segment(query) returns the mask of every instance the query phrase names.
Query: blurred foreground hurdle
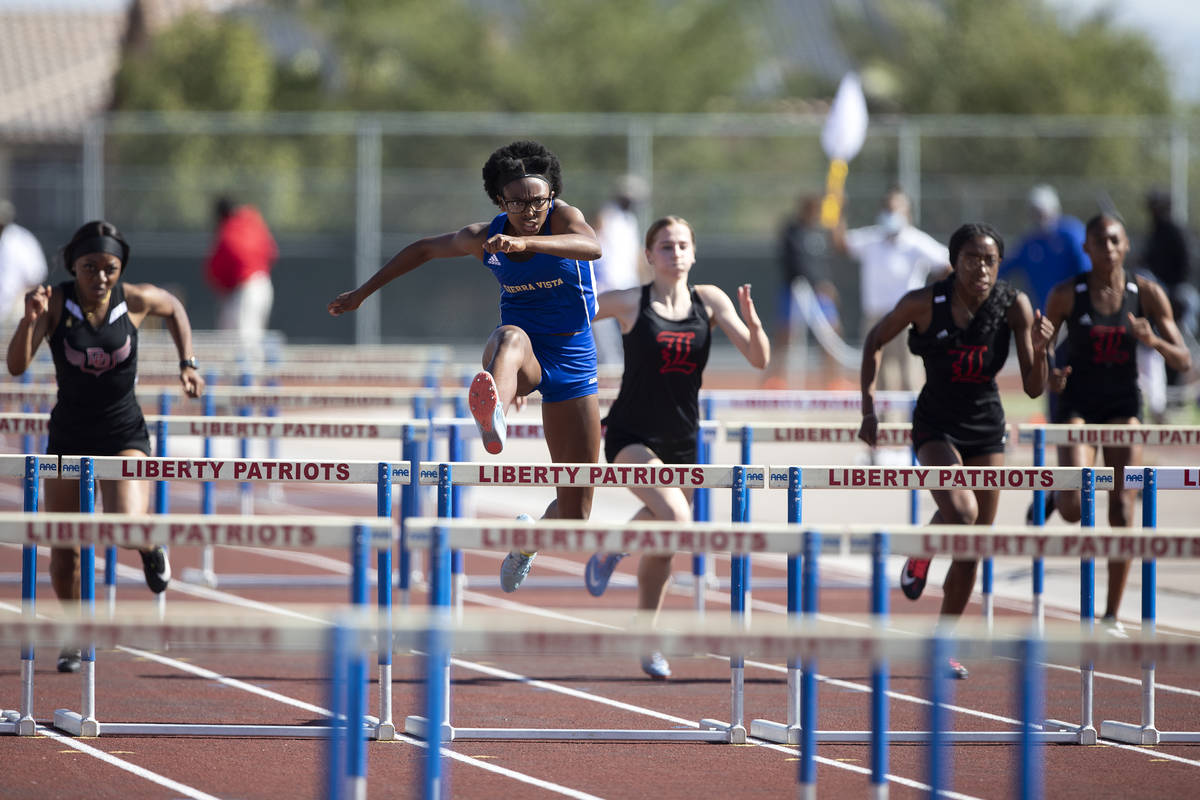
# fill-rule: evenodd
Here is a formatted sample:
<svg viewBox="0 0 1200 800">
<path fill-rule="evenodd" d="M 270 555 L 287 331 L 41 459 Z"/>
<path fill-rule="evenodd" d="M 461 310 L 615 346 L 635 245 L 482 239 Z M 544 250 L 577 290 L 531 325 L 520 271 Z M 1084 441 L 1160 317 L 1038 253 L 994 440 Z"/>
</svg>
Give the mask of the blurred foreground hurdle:
<svg viewBox="0 0 1200 800">
<path fill-rule="evenodd" d="M 1200 743 L 1200 731 L 1159 731 L 1155 718 L 1155 661 L 1149 658 L 1142 662 L 1141 691 L 1141 722 L 1136 724 L 1107 720 L 1103 721 L 1100 730 L 1103 737 L 1138 745 L 1154 745 L 1162 743 Z M 1200 489 L 1200 467 L 1149 467 L 1131 466 L 1124 473 L 1125 488 L 1142 490 L 1143 529 L 1152 532 L 1157 526 L 1158 491 L 1195 491 Z M 1171 555 L 1169 548 L 1160 546 L 1138 556 L 1142 561 L 1141 621 L 1143 637 L 1152 636 L 1156 628 L 1157 558 Z M 1200 441 L 1200 429 L 1195 429 L 1194 441 Z M 1191 552 L 1193 558 L 1199 553 Z"/>
<path fill-rule="evenodd" d="M 421 649 L 426 655 L 424 702 L 428 713 L 439 709 L 440 678 L 435 664 L 449 652 L 589 656 L 633 656 L 651 647 L 672 656 L 716 650 L 769 661 L 845 659 L 924 664 L 932 671 L 928 727 L 919 741 L 926 743 L 925 777 L 933 797 L 954 787 L 947 745 L 953 740 L 945 716 L 949 699 L 944 672 L 932 668 L 951 650 L 971 659 L 1013 661 L 1013 689 L 1019 700 L 1019 721 L 1009 740 L 1020 748 L 1007 797 L 1042 798 L 1041 709 L 1044 696 L 1044 663 L 1090 661 L 1113 665 L 1135 665 L 1149 658 L 1179 666 L 1200 663 L 1200 643 L 1188 638 L 1141 637 L 1122 641 L 1066 623 L 1048 626 L 1040 635 L 1027 624 L 998 624 L 994 630 L 964 625 L 951 637 L 890 631 L 873 626 L 871 617 L 852 621 L 859 626 L 809 621 L 798 627 L 785 620 L 760 620 L 747 630 L 735 620 L 698 622 L 693 615 L 667 617 L 658 631 L 628 625 L 628 618 L 608 617 L 609 627 L 581 630 L 554 619 L 522 624 L 505 612 L 481 613 L 466 624 L 453 624 L 442 610 L 387 619 L 367 613 L 348 615 L 328 608 L 289 607 L 290 615 L 252 611 L 232 619 L 223 609 L 177 605 L 168 620 L 159 620 L 155 608 L 134 609 L 122 620 L 87 619 L 47 620 L 29 616 L 0 615 L 0 643 L 36 647 L 56 646 L 63 638 L 87 640 L 106 647 L 121 645 L 143 648 L 328 652 L 332 725 L 319 734 L 326 740 L 324 795 L 331 798 L 365 798 L 368 727 L 361 703 L 353 694 L 352 663 L 373 649 L 376 636 L 384 628 L 398 650 Z M 449 775 L 441 741 L 429 742 L 414 794 L 428 798 L 449 798 Z M 816 796 L 815 741 L 803 741 L 797 774 L 803 798 Z M 887 779 L 873 759 L 870 798 L 887 797 Z M 890 734 L 874 720 L 867 739 L 886 754 Z M 921 619 L 921 627 L 931 631 L 936 620 Z"/>
</svg>

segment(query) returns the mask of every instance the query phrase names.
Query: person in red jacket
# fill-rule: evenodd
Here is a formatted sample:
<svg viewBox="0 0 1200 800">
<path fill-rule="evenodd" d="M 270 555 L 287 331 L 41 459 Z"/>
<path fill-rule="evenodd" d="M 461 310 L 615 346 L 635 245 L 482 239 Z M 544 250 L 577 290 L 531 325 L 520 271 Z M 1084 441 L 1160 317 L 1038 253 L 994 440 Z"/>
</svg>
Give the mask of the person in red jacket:
<svg viewBox="0 0 1200 800">
<path fill-rule="evenodd" d="M 271 267 L 278 254 L 277 246 L 260 213 L 251 205 L 236 206 L 229 197 L 221 197 L 216 201 L 215 210 L 218 225 L 215 242 L 206 264 L 206 278 L 221 300 L 218 327 L 222 330 L 235 331 L 245 356 L 256 361 L 260 358 L 262 338 L 267 326 L 273 301 L 273 289 L 270 278 Z"/>
</svg>

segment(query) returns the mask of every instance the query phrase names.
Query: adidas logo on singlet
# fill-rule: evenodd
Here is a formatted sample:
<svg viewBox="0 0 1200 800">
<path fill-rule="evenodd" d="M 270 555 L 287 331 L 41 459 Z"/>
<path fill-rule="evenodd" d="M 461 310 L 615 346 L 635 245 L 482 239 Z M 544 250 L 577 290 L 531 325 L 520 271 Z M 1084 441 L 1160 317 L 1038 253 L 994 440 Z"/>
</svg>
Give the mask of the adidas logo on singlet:
<svg viewBox="0 0 1200 800">
<path fill-rule="evenodd" d="M 1093 324 L 1089 314 L 1086 312 L 1079 317 L 1079 322 L 1081 325 L 1085 325 L 1089 326 Z"/>
<path fill-rule="evenodd" d="M 942 339 L 948 337 L 949 333 L 947 330 L 943 329 L 944 330 L 939 331 L 935 338 Z"/>
<path fill-rule="evenodd" d="M 492 252 L 489 256 L 486 263 L 489 265 L 501 266 L 501 262 L 496 254 Z"/>
</svg>

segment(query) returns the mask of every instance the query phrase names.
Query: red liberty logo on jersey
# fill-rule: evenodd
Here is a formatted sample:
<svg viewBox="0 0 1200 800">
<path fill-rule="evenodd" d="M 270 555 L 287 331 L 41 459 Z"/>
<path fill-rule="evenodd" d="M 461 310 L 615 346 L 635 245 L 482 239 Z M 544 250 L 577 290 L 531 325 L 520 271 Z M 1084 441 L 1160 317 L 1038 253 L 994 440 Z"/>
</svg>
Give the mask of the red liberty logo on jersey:
<svg viewBox="0 0 1200 800">
<path fill-rule="evenodd" d="M 948 353 L 955 358 L 951 372 L 951 383 L 969 383 L 973 384 L 986 383 L 992 379 L 983 372 L 984 356 L 988 349 L 987 345 L 968 345 L 959 347 L 949 348 Z"/>
<path fill-rule="evenodd" d="M 697 369 L 697 365 L 692 359 L 692 346 L 695 336 L 694 332 L 661 331 L 657 334 L 656 340 L 662 347 L 661 354 L 664 362 L 660 365 L 660 374 L 672 373 L 691 374 Z"/>
<path fill-rule="evenodd" d="M 1107 326 L 1095 325 L 1090 330 L 1093 358 L 1093 364 L 1123 364 L 1128 362 L 1131 353 L 1124 347 L 1126 329 L 1122 326 Z"/>
<path fill-rule="evenodd" d="M 64 354 L 68 362 L 84 372 L 95 375 L 99 375 L 124 362 L 132 353 L 132 342 L 131 337 L 127 335 L 123 345 L 111 353 L 100 347 L 88 347 L 83 351 L 77 350 L 64 340 Z"/>
</svg>

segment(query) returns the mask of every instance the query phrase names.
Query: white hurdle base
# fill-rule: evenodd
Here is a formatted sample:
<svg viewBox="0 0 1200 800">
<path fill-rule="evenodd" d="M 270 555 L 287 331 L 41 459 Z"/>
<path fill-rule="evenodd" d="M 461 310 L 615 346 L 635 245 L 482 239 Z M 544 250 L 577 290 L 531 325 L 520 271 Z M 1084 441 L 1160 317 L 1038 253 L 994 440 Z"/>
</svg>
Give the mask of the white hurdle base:
<svg viewBox="0 0 1200 800">
<path fill-rule="evenodd" d="M 1082 745 L 1095 745 L 1098 741 L 1098 733 L 1095 728 L 1090 726 L 1084 727 L 1078 725 L 1055 719 L 1047 719 L 1044 725 L 1046 729 L 1057 729 L 1061 731 L 1069 732 L 1076 738 L 1072 740 Z"/>
<path fill-rule="evenodd" d="M 54 714 L 54 726 L 59 729 L 75 736 L 92 737 L 100 737 L 100 726 L 97 720 L 84 718 L 79 713 L 64 709 L 57 709 Z"/>
<path fill-rule="evenodd" d="M 674 730 L 640 729 L 565 729 L 513 728 L 475 728 L 442 725 L 442 741 L 479 740 L 608 741 L 685 741 L 727 743 L 729 739 L 728 726 L 721 730 L 692 729 Z M 405 732 L 421 739 L 426 739 L 427 719 L 421 716 L 407 716 L 405 722 Z"/>
<path fill-rule="evenodd" d="M 102 734 L 107 735 L 229 736 L 234 737 L 291 738 L 328 738 L 333 728 L 327 725 L 261 725 L 239 724 L 171 723 L 101 723 L 94 719 L 84 719 L 79 713 L 65 709 L 57 709 L 54 716 L 54 726 L 64 732 L 81 737 L 98 737 Z M 395 736 L 395 728 L 389 723 L 380 724 L 373 718 L 367 716 L 364 728 L 375 740 L 392 740 Z"/>
<path fill-rule="evenodd" d="M 1116 721 L 1102 721 L 1100 729 L 1100 737 L 1131 744 L 1140 745 L 1155 745 L 1160 743 L 1160 733 L 1155 727 Z"/>
<path fill-rule="evenodd" d="M 33 736 L 36 730 L 36 721 L 30 717 L 23 718 L 18 710 L 2 710 L 0 714 L 0 734 L 12 734 L 24 736 Z"/>
<path fill-rule="evenodd" d="M 700 721 L 700 730 L 722 732 L 725 738 L 718 741 L 734 744 L 745 744 L 747 741 L 747 732 L 745 727 L 740 724 L 735 725 L 714 719 L 706 718 Z"/>
<path fill-rule="evenodd" d="M 801 728 L 764 720 L 754 720 L 751 724 L 751 736 L 776 743 L 796 745 L 800 743 Z M 951 743 L 1019 743 L 1023 735 L 1021 731 L 949 731 L 943 733 L 944 741 Z M 867 744 L 872 740 L 873 731 L 853 731 L 819 730 L 814 733 L 816 743 Z M 1076 731 L 1042 730 L 1034 733 L 1034 740 L 1041 743 L 1077 743 L 1078 735 Z M 927 743 L 930 738 L 930 731 L 887 731 L 886 736 L 890 743 Z"/>
</svg>

